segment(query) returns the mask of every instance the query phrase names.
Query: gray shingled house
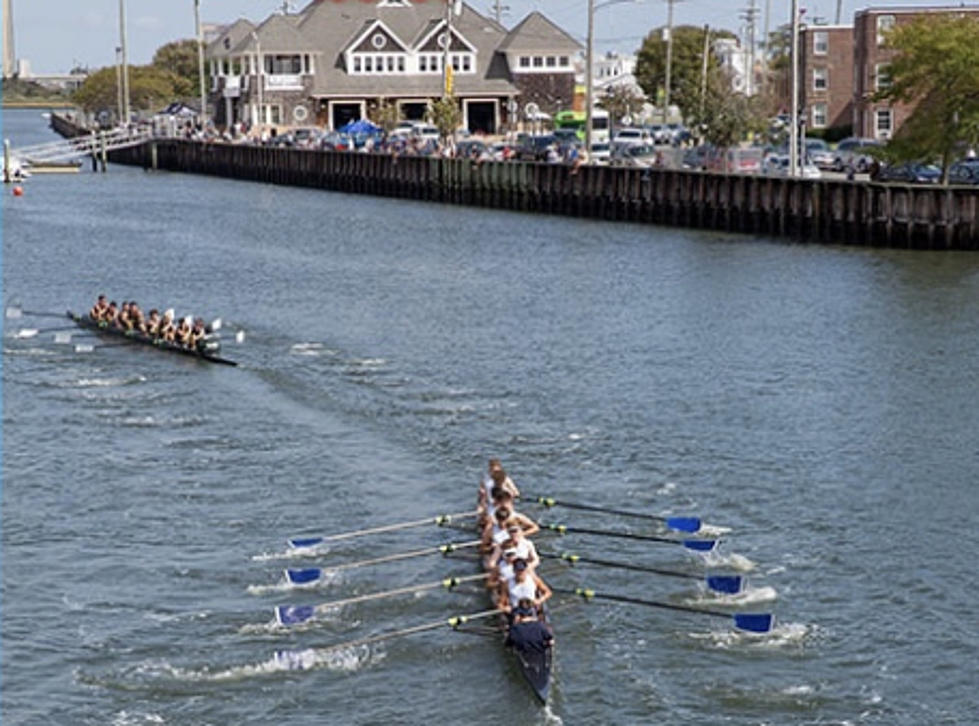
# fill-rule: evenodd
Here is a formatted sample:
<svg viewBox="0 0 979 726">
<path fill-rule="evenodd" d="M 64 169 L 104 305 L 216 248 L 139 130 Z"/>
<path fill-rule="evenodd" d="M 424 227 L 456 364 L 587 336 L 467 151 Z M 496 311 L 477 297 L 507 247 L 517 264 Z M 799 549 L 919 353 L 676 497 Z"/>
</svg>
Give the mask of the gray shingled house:
<svg viewBox="0 0 979 726">
<path fill-rule="evenodd" d="M 240 120 L 275 125 L 321 125 L 333 130 L 354 119 L 367 117 L 371 107 L 383 100 L 397 105 L 402 119 L 422 119 L 429 100 L 442 96 L 447 23 L 445 2 L 429 0 L 315 0 L 297 14 L 274 14 L 258 25 L 243 19 L 225 27 L 207 48 L 211 77 L 211 96 L 216 123 L 223 126 Z M 453 72 L 453 92 L 461 107 L 464 126 L 474 132 L 498 133 L 533 103 L 546 114 L 571 107 L 574 90 L 573 56 L 580 50 L 580 44 L 537 11 L 510 30 L 461 3 L 461 12 L 452 15 L 448 53 Z"/>
</svg>

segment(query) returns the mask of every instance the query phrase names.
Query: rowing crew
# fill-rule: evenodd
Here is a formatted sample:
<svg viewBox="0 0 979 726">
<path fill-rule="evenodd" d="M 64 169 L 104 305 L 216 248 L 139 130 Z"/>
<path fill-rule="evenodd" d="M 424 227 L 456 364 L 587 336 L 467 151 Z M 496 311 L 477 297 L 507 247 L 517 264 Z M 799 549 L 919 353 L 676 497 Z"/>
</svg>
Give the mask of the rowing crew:
<svg viewBox="0 0 979 726">
<path fill-rule="evenodd" d="M 540 557 L 529 537 L 541 530 L 535 521 L 515 510 L 514 501 L 519 491 L 496 459 L 490 459 L 489 466 L 488 484 L 486 480 L 480 483 L 480 495 L 482 518 L 482 550 L 484 554 L 484 568 L 488 573 L 487 584 L 496 607 L 509 615 L 512 623 L 517 624 L 542 620 L 542 605 L 552 596 L 552 591 L 536 572 Z"/>
<path fill-rule="evenodd" d="M 106 295 L 99 295 L 89 314 L 90 318 L 102 327 L 110 326 L 123 331 L 137 332 L 155 339 L 188 348 L 197 349 L 204 343 L 207 333 L 203 319 L 198 317 L 191 323 L 189 317 L 175 322 L 172 310 L 167 310 L 161 316 L 157 309 L 151 309 L 146 317 L 136 301 L 123 301 L 121 308 L 117 308 L 116 301 L 106 302 Z"/>
</svg>

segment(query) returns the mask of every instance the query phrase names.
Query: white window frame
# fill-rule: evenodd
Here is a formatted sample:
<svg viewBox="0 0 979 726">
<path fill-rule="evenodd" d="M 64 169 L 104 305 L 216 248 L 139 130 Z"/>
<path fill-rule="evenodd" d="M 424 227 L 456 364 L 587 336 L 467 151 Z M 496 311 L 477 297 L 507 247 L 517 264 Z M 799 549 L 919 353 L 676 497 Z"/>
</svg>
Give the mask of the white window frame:
<svg viewBox="0 0 979 726">
<path fill-rule="evenodd" d="M 829 34 L 825 31 L 813 31 L 813 55 L 827 55 L 829 48 Z"/>
<path fill-rule="evenodd" d="M 875 65 L 874 78 L 874 82 L 875 90 L 877 91 L 888 88 L 891 84 L 891 79 L 888 71 L 890 63 L 879 63 Z M 882 83 L 882 78 L 885 81 Z"/>
<path fill-rule="evenodd" d="M 894 121 L 892 108 L 885 108 L 874 110 L 874 126 L 875 138 L 889 138 L 893 132 Z M 886 125 L 882 125 L 883 119 L 886 119 Z"/>
<path fill-rule="evenodd" d="M 527 69 L 531 68 L 531 61 L 530 56 L 519 56 L 518 67 L 521 69 Z"/>
<path fill-rule="evenodd" d="M 824 67 L 814 67 L 812 70 L 812 91 L 828 91 L 828 69 Z"/>
<path fill-rule="evenodd" d="M 876 17 L 876 41 L 878 46 L 883 45 L 885 41 L 884 33 L 894 27 L 896 20 L 894 15 L 886 14 L 888 15 L 880 15 Z"/>
<path fill-rule="evenodd" d="M 824 103 L 814 103 L 811 107 L 810 122 L 812 128 L 825 128 L 828 124 L 828 104 Z"/>
</svg>

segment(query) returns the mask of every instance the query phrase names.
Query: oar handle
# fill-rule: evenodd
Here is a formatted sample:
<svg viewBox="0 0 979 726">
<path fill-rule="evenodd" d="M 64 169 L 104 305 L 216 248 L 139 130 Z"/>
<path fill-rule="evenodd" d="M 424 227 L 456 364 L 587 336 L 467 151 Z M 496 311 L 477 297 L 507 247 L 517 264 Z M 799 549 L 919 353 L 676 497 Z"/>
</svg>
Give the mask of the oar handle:
<svg viewBox="0 0 979 726">
<path fill-rule="evenodd" d="M 568 552 L 560 553 L 539 553 L 542 558 L 560 559 L 573 564 L 579 562 L 619 569 L 650 573 L 686 579 L 700 580 L 704 577 L 694 574 L 622 562 L 617 562 L 594 558 L 585 557 Z"/>
<path fill-rule="evenodd" d="M 666 521 L 665 517 L 642 513 L 571 502 L 564 500 L 560 500 L 547 496 L 525 495 L 521 498 L 527 499 L 544 506 L 549 509 L 556 506 L 585 511 L 598 512 L 645 519 L 662 522 Z"/>
<path fill-rule="evenodd" d="M 570 527 L 560 524 L 541 525 L 548 530 L 555 531 L 561 534 L 567 533 L 584 534 L 617 538 L 659 542 L 679 545 L 683 545 L 683 541 L 669 538 L 652 535 L 643 535 L 631 533 L 592 529 L 588 528 Z"/>
<path fill-rule="evenodd" d="M 731 618 L 731 614 L 719 611 L 703 609 L 693 607 L 614 594 L 599 593 L 587 588 L 575 588 L 566 590 L 553 590 L 557 592 L 578 596 L 585 600 L 599 599 L 630 604 L 634 604 L 676 611 L 702 614 L 717 617 Z"/>
</svg>

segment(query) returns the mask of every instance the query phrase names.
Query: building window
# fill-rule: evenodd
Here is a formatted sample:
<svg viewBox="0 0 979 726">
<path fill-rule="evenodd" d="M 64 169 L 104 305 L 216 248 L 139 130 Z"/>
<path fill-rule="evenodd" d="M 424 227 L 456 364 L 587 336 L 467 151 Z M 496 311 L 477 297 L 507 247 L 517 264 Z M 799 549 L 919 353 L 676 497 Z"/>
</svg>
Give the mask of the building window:
<svg viewBox="0 0 979 726">
<path fill-rule="evenodd" d="M 552 68 L 556 66 L 556 57 L 552 56 L 548 56 L 547 58 L 546 56 L 546 65 L 548 68 Z"/>
<path fill-rule="evenodd" d="M 891 80 L 889 74 L 889 68 L 888 64 L 876 64 L 875 69 L 875 90 L 880 90 L 888 88 L 891 84 Z"/>
<path fill-rule="evenodd" d="M 827 125 L 827 104 L 823 103 L 812 104 L 811 111 L 811 124 L 812 128 L 825 128 Z"/>
<path fill-rule="evenodd" d="M 461 59 L 458 55 L 454 54 L 451 57 L 451 64 L 453 71 L 458 72 L 461 66 Z"/>
<path fill-rule="evenodd" d="M 530 68 L 530 57 L 524 56 L 519 57 L 519 67 L 524 68 Z"/>
<path fill-rule="evenodd" d="M 885 42 L 886 38 L 885 39 L 886 32 L 893 28 L 895 21 L 895 16 L 891 15 L 881 15 L 876 18 L 877 34 L 877 44 L 882 46 Z"/>
<path fill-rule="evenodd" d="M 462 57 L 462 68 L 463 72 L 470 72 L 472 68 L 472 60 L 471 56 L 467 54 Z"/>
<path fill-rule="evenodd" d="M 355 56 L 353 60 L 353 72 L 357 73 L 361 73 L 362 68 L 361 57 Z"/>
<path fill-rule="evenodd" d="M 387 72 L 393 72 L 395 67 L 395 60 L 393 56 L 388 56 L 386 61 L 387 65 Z"/>
<path fill-rule="evenodd" d="M 397 61 L 397 68 L 399 72 L 405 72 L 405 58 L 402 56 L 398 56 Z"/>
<path fill-rule="evenodd" d="M 373 59 L 370 55 L 364 58 L 364 71 L 369 73 L 373 71 Z"/>
<path fill-rule="evenodd" d="M 823 68 L 813 68 L 813 91 L 825 91 L 828 87 L 828 80 L 827 69 Z"/>
<path fill-rule="evenodd" d="M 561 56 L 559 59 L 559 65 L 562 67 L 568 67 L 569 65 L 569 57 L 567 56 Z"/>
<path fill-rule="evenodd" d="M 829 45 L 828 32 L 822 31 L 813 33 L 813 55 L 825 55 L 828 53 Z"/>
<path fill-rule="evenodd" d="M 539 56 L 535 56 L 533 59 L 533 68 L 539 68 L 543 67 L 543 57 Z"/>
<path fill-rule="evenodd" d="M 889 138 L 892 130 L 892 109 L 880 109 L 875 112 L 875 129 L 877 138 Z"/>
<path fill-rule="evenodd" d="M 421 55 L 419 58 L 419 72 L 427 72 L 427 56 Z"/>
<path fill-rule="evenodd" d="M 381 33 L 377 33 L 372 36 L 371 41 L 373 47 L 379 50 L 383 48 L 386 44 L 386 40 L 385 36 Z"/>
</svg>

